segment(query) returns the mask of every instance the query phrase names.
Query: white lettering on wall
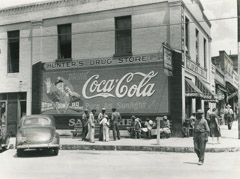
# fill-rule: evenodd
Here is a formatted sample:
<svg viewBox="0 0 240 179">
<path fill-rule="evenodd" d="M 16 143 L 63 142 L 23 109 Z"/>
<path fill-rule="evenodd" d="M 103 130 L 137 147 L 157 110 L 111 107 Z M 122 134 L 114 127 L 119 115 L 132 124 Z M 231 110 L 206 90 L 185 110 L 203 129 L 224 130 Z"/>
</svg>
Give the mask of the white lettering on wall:
<svg viewBox="0 0 240 179">
<path fill-rule="evenodd" d="M 89 99 L 97 97 L 102 97 L 106 98 L 109 97 L 113 97 L 122 98 L 126 96 L 131 97 L 135 96 L 138 97 L 148 97 L 154 94 L 155 90 L 154 89 L 155 83 L 150 83 L 150 80 L 155 77 L 158 73 L 159 72 L 157 72 L 152 71 L 147 74 L 140 72 L 132 73 L 128 73 L 123 76 L 120 80 L 118 79 L 111 79 L 107 81 L 105 80 L 99 81 L 99 76 L 100 75 L 96 74 L 92 76 L 87 80 L 83 86 L 82 91 L 83 96 L 85 99 Z M 135 77 L 138 76 L 142 77 L 141 81 L 134 81 L 134 77 Z M 88 92 L 94 95 L 88 95 L 87 92 Z M 127 84 L 131 84 L 131 86 L 129 85 Z"/>
</svg>

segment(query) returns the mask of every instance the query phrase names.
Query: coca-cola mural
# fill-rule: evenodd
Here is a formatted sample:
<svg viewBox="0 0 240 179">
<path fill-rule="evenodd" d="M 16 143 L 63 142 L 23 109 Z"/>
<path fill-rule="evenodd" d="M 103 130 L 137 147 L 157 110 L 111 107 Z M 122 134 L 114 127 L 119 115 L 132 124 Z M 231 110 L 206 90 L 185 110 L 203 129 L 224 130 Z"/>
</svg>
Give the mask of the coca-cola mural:
<svg viewBox="0 0 240 179">
<path fill-rule="evenodd" d="M 153 64 L 130 65 L 124 66 L 112 66 L 97 68 L 89 68 L 69 69 L 58 71 L 43 71 L 43 80 L 42 105 L 41 109 L 42 113 L 51 114 L 78 114 L 86 108 L 90 109 L 97 109 L 99 112 L 104 106 L 109 113 L 114 106 L 122 113 L 130 114 L 159 113 L 169 113 L 168 96 L 168 78 L 164 73 L 162 63 L 155 63 Z"/>
</svg>

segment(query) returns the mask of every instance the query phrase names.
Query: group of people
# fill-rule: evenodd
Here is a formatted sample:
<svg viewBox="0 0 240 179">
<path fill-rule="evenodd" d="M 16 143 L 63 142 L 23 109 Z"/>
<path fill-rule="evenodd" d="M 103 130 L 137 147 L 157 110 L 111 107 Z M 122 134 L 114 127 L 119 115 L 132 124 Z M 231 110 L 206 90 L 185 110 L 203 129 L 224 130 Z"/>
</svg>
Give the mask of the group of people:
<svg viewBox="0 0 240 179">
<path fill-rule="evenodd" d="M 115 109 L 117 108 L 112 108 L 112 113 L 110 118 L 106 113 L 106 109 L 104 108 L 101 109 L 103 110 L 99 114 L 97 118 L 95 120 L 96 110 L 94 109 L 89 113 L 88 109 L 85 109 L 83 114 L 82 117 L 82 128 L 83 126 L 82 133 L 82 140 L 86 140 L 92 142 L 90 143 L 94 143 L 95 141 L 95 123 L 99 123 L 100 124 L 99 133 L 99 141 L 103 141 L 108 142 L 109 140 L 109 130 L 112 129 L 113 133 L 113 137 L 115 141 L 116 139 L 120 140 L 120 134 L 118 126 L 118 124 L 121 120 L 121 116 L 119 112 Z"/>
<path fill-rule="evenodd" d="M 152 119 L 147 118 L 145 122 L 143 124 L 141 120 L 141 119 L 133 115 L 131 118 L 131 125 L 128 129 L 129 132 L 131 137 L 137 139 L 141 138 L 142 134 L 145 138 L 149 138 L 149 140 L 152 136 L 152 129 L 155 128 L 156 128 L 156 123 L 151 120 Z M 160 125 L 160 133 L 162 137 L 162 138 L 166 138 L 170 137 L 171 132 L 170 127 L 170 123 L 167 117 L 168 116 L 164 116 L 162 121 Z"/>
<path fill-rule="evenodd" d="M 208 141 L 208 136 L 212 137 L 212 144 L 214 144 L 214 137 L 218 138 L 217 139 L 217 143 L 220 143 L 219 138 L 221 137 L 220 122 L 220 121 L 217 108 L 213 108 L 211 112 L 211 109 L 208 110 L 206 115 L 206 119 L 205 119 L 203 111 L 201 109 L 197 110 L 196 117 L 193 121 L 193 131 L 194 149 L 199 159 L 198 165 L 202 165 L 204 161 L 204 156 L 206 145 Z M 229 104 L 225 107 L 224 114 L 224 118 L 229 130 L 231 130 L 233 119 L 233 112 L 230 105 Z"/>
<path fill-rule="evenodd" d="M 212 138 L 212 144 L 214 144 L 214 137 L 218 138 L 217 139 L 217 143 L 220 144 L 219 137 L 221 137 L 220 124 L 220 119 L 218 115 L 218 110 L 215 108 L 212 109 L 212 112 L 210 108 L 208 108 L 208 110 L 206 114 L 206 120 L 208 124 L 208 126 L 210 130 L 210 135 Z M 192 131 L 194 128 L 194 124 L 196 120 L 195 114 L 193 113 L 190 118 L 187 118 L 183 123 L 182 132 L 184 137 L 190 137 L 192 135 L 193 131 Z"/>
</svg>

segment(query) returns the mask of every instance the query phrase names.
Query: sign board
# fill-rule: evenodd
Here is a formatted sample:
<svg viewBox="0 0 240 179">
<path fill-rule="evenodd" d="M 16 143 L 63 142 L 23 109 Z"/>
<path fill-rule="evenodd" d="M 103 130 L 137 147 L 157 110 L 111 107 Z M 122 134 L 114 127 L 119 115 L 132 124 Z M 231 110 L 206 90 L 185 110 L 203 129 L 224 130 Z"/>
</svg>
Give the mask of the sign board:
<svg viewBox="0 0 240 179">
<path fill-rule="evenodd" d="M 42 94 L 42 101 L 41 112 L 45 114 L 78 114 L 86 108 L 90 109 L 96 109 L 98 113 L 103 107 L 107 109 L 108 113 L 114 106 L 122 113 L 132 114 L 169 113 L 168 84 L 168 79 L 164 72 L 162 63 L 149 63 L 147 64 L 117 66 L 108 66 L 99 68 L 83 68 L 60 70 L 53 70 L 43 71 Z"/>
<path fill-rule="evenodd" d="M 166 46 L 164 44 L 163 47 L 163 54 L 164 68 L 165 72 L 168 76 L 172 76 L 172 50 Z"/>
</svg>

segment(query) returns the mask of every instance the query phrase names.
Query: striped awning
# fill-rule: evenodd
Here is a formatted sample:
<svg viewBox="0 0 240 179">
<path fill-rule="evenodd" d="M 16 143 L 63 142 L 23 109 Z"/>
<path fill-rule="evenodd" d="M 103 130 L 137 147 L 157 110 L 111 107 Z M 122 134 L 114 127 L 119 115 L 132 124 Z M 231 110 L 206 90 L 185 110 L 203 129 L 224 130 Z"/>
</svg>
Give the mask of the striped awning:
<svg viewBox="0 0 240 179">
<path fill-rule="evenodd" d="M 202 98 L 206 101 L 212 102 L 214 103 L 218 101 L 217 98 L 217 96 L 211 92 L 211 91 L 200 78 L 196 77 L 196 85 L 200 90 L 203 94 L 203 97 Z"/>
<path fill-rule="evenodd" d="M 190 80 L 189 79 L 185 79 L 185 96 L 188 97 L 192 97 L 194 98 L 201 97 L 199 98 L 203 97 L 203 94 L 200 89 L 198 89 L 196 85 Z"/>
</svg>

